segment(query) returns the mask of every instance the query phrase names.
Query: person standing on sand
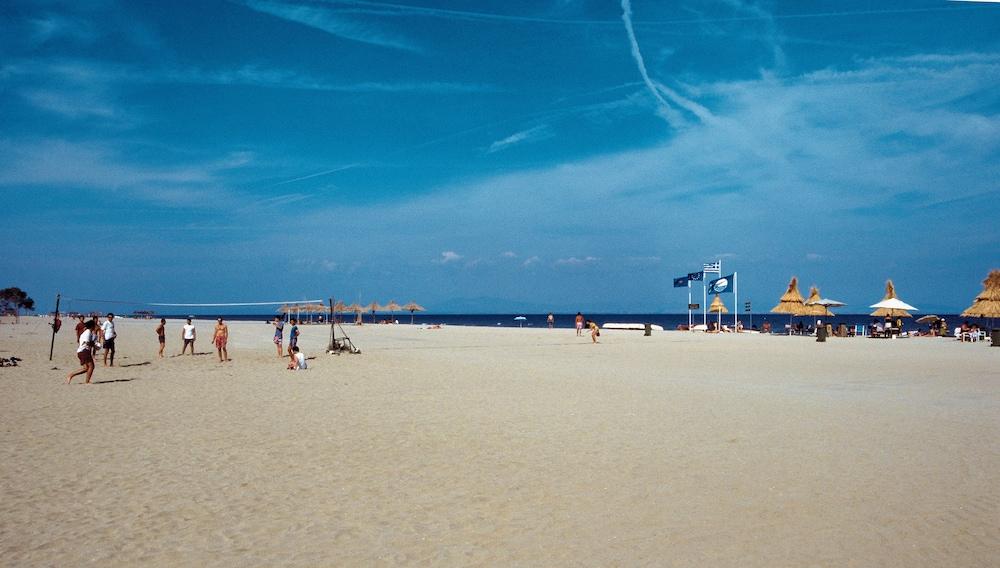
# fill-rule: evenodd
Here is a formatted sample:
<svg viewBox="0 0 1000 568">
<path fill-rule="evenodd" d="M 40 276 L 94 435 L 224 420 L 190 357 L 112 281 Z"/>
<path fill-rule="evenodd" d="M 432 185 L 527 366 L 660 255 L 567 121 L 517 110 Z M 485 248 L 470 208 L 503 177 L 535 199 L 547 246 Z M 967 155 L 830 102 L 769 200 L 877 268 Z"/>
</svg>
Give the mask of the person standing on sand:
<svg viewBox="0 0 1000 568">
<path fill-rule="evenodd" d="M 182 339 L 183 343 L 181 355 L 183 356 L 190 344 L 191 349 L 191 355 L 195 355 L 195 350 L 196 330 L 191 318 L 187 318 L 187 322 L 182 329 Z"/>
<path fill-rule="evenodd" d="M 273 341 L 276 346 L 278 358 L 284 356 L 282 348 L 283 336 L 283 330 L 284 322 L 276 315 L 271 323 L 275 328 Z"/>
<path fill-rule="evenodd" d="M 95 365 L 92 350 L 92 345 L 96 340 L 96 336 L 94 331 L 96 328 L 92 320 L 85 323 L 83 332 L 80 336 L 78 343 L 77 355 L 80 362 L 83 367 L 67 376 L 66 384 L 70 384 L 74 377 L 82 374 L 86 374 L 85 384 L 91 384 L 92 376 L 95 369 Z"/>
<path fill-rule="evenodd" d="M 116 333 L 114 322 L 114 313 L 107 313 L 107 321 L 102 324 L 104 354 L 104 358 L 103 362 L 104 366 L 108 366 L 108 357 L 110 352 L 110 366 L 114 366 L 115 345 Z"/>
<path fill-rule="evenodd" d="M 553 329 L 554 325 L 554 317 L 553 313 L 550 312 L 547 316 L 547 325 L 549 329 Z"/>
<path fill-rule="evenodd" d="M 166 319 L 161 318 L 160 322 L 155 331 L 157 335 L 158 339 L 159 346 L 158 357 L 163 359 L 164 355 L 166 335 L 165 329 Z"/>
<path fill-rule="evenodd" d="M 294 317 L 290 320 L 291 326 L 288 346 L 288 350 L 287 352 L 289 356 L 292 354 L 292 349 L 297 347 L 297 343 L 299 335 L 299 330 L 297 325 L 297 321 Z"/>
<path fill-rule="evenodd" d="M 93 325 L 92 331 L 94 339 L 91 343 L 91 352 L 92 356 L 96 357 L 96 353 L 102 346 L 100 340 L 103 334 L 98 331 L 102 329 L 97 315 L 93 315 L 90 321 Z"/>
<path fill-rule="evenodd" d="M 214 332 L 213 341 L 216 347 L 220 362 L 224 362 L 229 361 L 227 348 L 228 336 L 228 326 L 223 322 L 223 318 L 219 317 Z"/>
<path fill-rule="evenodd" d="M 576 336 L 582 336 L 584 326 L 585 318 L 579 311 L 575 317 Z"/>
<path fill-rule="evenodd" d="M 596 344 L 598 342 L 597 338 L 600 334 L 599 327 L 594 321 L 588 320 L 587 322 L 587 326 L 591 333 L 592 342 Z"/>
<path fill-rule="evenodd" d="M 78 315 L 78 322 L 75 327 L 76 337 L 76 341 L 79 342 L 80 337 L 85 330 L 86 329 L 85 324 L 85 317 L 82 315 Z"/>
</svg>

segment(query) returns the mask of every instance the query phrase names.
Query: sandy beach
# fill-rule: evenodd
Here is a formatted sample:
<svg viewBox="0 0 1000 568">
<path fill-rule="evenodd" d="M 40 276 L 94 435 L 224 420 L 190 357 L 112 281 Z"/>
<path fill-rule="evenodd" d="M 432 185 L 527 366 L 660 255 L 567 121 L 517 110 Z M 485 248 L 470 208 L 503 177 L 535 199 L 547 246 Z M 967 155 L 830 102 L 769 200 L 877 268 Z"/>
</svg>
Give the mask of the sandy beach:
<svg viewBox="0 0 1000 568">
<path fill-rule="evenodd" d="M 23 366 L 0 369 L 0 489 L 0 563 L 10 566 L 148 565 L 227 566 L 517 565 L 526 566 L 996 566 L 1000 548 L 1000 349 L 940 339 L 835 339 L 820 345 L 811 338 L 605 331 L 598 346 L 568 330 L 393 326 L 347 327 L 362 355 L 324 355 L 330 328 L 304 325 L 300 345 L 311 359 L 309 372 L 287 372 L 274 352 L 270 325 L 231 322 L 230 363 L 220 365 L 210 347 L 211 321 L 199 320 L 198 356 L 157 358 L 152 321 L 120 321 L 117 368 L 97 367 L 94 385 L 62 385 L 68 370 L 77 368 L 71 322 L 57 337 L 54 361 L 48 362 L 49 330 L 44 320 L 24 317 L 22 325 L 0 325 L 0 357 L 19 356 Z M 169 321 L 167 353 L 179 353 L 180 321 Z"/>
</svg>

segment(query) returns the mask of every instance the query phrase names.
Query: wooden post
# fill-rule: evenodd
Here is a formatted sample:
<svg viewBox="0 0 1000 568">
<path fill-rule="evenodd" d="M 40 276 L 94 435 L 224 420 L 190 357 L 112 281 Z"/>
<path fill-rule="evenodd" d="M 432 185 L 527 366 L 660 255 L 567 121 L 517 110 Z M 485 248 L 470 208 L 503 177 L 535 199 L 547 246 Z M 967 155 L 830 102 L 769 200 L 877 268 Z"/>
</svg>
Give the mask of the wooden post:
<svg viewBox="0 0 1000 568">
<path fill-rule="evenodd" d="M 57 332 L 56 326 L 59 319 L 59 312 L 61 296 L 57 293 L 55 312 L 55 319 L 52 324 L 52 336 L 50 346 L 50 350 L 49 361 L 52 361 L 53 357 L 55 336 Z"/>
</svg>

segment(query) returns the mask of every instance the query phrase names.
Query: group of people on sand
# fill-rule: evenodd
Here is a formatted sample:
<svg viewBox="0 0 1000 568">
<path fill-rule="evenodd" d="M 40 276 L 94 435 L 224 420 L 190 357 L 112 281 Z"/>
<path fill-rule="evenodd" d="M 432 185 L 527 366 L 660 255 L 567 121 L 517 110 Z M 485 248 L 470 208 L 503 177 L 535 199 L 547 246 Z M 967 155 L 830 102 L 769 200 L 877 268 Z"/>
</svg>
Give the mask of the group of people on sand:
<svg viewBox="0 0 1000 568">
<path fill-rule="evenodd" d="M 298 341 L 300 333 L 298 326 L 298 320 L 295 318 L 290 318 L 289 322 L 290 326 L 288 343 L 286 352 L 282 352 L 283 334 L 285 323 L 276 315 L 271 323 L 274 328 L 274 334 L 273 341 L 276 347 L 276 353 L 279 358 L 287 356 L 289 360 L 287 367 L 288 370 L 306 370 L 308 367 L 306 356 L 300 352 L 298 345 Z"/>
<path fill-rule="evenodd" d="M 584 329 L 586 329 L 590 332 L 592 343 L 596 343 L 600 342 L 596 339 L 600 336 L 600 329 L 597 323 L 584 317 L 581 312 L 578 312 L 575 317 L 575 322 L 576 336 L 579 337 L 583 336 Z"/>
<path fill-rule="evenodd" d="M 81 367 L 67 376 L 66 384 L 70 384 L 75 377 L 85 374 L 85 384 L 91 384 L 95 366 L 96 351 L 104 350 L 103 366 L 114 366 L 117 334 L 115 326 L 115 314 L 107 313 L 105 322 L 99 323 L 97 315 L 88 320 L 82 315 L 78 316 L 78 322 L 75 328 L 77 345 L 76 353 Z M 287 355 L 282 353 L 282 333 L 283 323 L 275 317 L 275 341 L 279 358 L 287 356 L 290 360 L 287 368 L 292 370 L 307 369 L 306 357 L 301 354 L 297 345 L 299 334 L 295 319 L 290 320 L 292 324 Z M 219 316 L 215 325 L 212 339 L 220 363 L 229 362 L 228 349 L 229 329 L 223 318 Z M 197 337 L 197 331 L 192 318 L 188 317 L 182 327 L 180 335 L 182 349 L 178 356 L 182 356 L 186 354 L 195 355 L 195 344 Z M 159 344 L 158 357 L 163 359 L 166 346 L 166 319 L 161 318 L 154 331 Z"/>
</svg>

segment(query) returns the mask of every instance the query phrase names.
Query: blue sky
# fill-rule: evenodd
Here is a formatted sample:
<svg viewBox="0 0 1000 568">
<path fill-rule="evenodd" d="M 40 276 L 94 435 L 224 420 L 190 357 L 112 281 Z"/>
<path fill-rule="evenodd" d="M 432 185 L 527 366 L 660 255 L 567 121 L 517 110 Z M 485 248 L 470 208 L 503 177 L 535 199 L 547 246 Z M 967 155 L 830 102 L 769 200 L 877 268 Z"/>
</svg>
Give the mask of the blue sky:
<svg viewBox="0 0 1000 568">
<path fill-rule="evenodd" d="M 421 1 L 249 0 L 218 2 L 12 1 L 0 8 L 0 189 L 6 197 L 4 285 L 20 285 L 48 310 L 55 294 L 165 302 L 230 302 L 336 296 L 352 301 L 417 301 L 436 311 L 684 311 L 687 295 L 671 288 L 671 279 L 721 257 L 725 271 L 739 270 L 741 294 L 763 309 L 775 303 L 792 274 L 858 311 L 881 298 L 885 280 L 893 277 L 901 298 L 927 311 L 959 310 L 970 304 L 987 272 L 1000 260 L 1000 5 L 926 0 L 791 1 L 701 0 L 438 2 Z"/>
</svg>

